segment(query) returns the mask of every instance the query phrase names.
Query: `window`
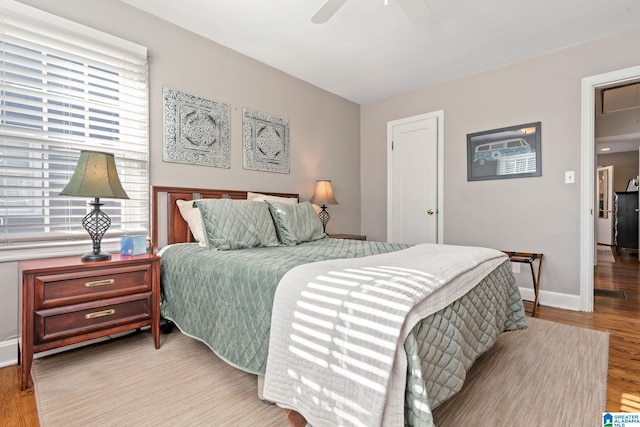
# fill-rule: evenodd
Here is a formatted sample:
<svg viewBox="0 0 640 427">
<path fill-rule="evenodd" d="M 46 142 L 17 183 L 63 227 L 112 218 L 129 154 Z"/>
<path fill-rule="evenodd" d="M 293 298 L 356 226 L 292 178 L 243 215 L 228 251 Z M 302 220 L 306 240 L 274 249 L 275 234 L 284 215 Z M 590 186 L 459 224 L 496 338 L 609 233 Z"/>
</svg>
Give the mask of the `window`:
<svg viewBox="0 0 640 427">
<path fill-rule="evenodd" d="M 81 224 L 82 218 L 91 210 L 87 199 L 62 196 L 58 194 L 70 179 L 82 149 L 112 152 L 115 157 L 119 176 L 130 200 L 101 199 L 103 209 L 111 218 L 112 224 L 103 241 L 127 233 L 147 233 L 149 221 L 148 132 L 148 69 L 146 48 L 128 42 L 14 2 L 9 2 L 9 6 L 0 9 L 0 251 L 41 246 L 45 243 L 59 245 L 79 240 L 90 240 Z"/>
</svg>

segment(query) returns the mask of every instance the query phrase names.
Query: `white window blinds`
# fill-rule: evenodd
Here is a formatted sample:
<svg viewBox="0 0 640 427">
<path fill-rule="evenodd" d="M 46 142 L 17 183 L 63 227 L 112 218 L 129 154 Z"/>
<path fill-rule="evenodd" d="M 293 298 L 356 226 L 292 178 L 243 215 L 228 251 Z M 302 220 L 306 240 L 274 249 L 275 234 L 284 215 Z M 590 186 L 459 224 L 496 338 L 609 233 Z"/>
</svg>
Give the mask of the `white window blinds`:
<svg viewBox="0 0 640 427">
<path fill-rule="evenodd" d="M 118 174 L 130 200 L 102 199 L 103 209 L 111 218 L 112 224 L 104 239 L 126 233 L 147 233 L 149 220 L 148 136 L 148 69 L 146 49 L 128 42 L 19 4 L 6 8 L 4 1 L 0 15 L 0 250 L 51 244 L 56 245 L 75 240 L 88 240 L 89 236 L 81 225 L 82 219 L 90 210 L 89 199 L 58 195 L 73 174 L 81 149 L 110 152 L 115 155 Z"/>
</svg>

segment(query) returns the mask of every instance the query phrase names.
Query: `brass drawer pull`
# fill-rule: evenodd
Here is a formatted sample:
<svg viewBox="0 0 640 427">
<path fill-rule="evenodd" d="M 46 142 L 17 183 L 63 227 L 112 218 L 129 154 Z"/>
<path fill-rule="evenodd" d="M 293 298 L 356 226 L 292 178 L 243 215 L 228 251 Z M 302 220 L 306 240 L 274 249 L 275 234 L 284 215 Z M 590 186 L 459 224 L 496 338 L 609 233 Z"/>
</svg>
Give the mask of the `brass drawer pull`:
<svg viewBox="0 0 640 427">
<path fill-rule="evenodd" d="M 84 283 L 86 288 L 101 286 L 113 284 L 116 281 L 113 279 L 106 279 L 102 280 L 94 281 Z"/>
<path fill-rule="evenodd" d="M 107 309 L 109 310 L 105 310 L 87 314 L 85 316 L 86 319 L 92 319 L 100 317 L 109 316 L 115 314 L 116 310 L 114 309 Z"/>
</svg>

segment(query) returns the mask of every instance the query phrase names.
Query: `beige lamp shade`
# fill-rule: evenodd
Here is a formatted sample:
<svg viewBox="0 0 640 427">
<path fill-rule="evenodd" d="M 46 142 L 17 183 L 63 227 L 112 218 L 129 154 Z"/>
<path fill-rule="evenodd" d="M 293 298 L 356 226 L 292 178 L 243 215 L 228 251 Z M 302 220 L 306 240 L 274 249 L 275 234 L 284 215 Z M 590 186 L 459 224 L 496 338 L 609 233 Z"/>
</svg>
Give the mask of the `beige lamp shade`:
<svg viewBox="0 0 640 427">
<path fill-rule="evenodd" d="M 96 151 L 82 150 L 74 173 L 70 181 L 59 194 L 62 195 L 98 198 L 106 198 L 127 199 L 129 198 L 122 186 L 117 172 L 114 155 L 110 153 L 100 152 Z"/>
<path fill-rule="evenodd" d="M 336 205 L 338 204 L 333 193 L 332 184 L 331 180 L 317 180 L 315 190 L 310 202 L 313 204 L 324 205 Z"/>
</svg>

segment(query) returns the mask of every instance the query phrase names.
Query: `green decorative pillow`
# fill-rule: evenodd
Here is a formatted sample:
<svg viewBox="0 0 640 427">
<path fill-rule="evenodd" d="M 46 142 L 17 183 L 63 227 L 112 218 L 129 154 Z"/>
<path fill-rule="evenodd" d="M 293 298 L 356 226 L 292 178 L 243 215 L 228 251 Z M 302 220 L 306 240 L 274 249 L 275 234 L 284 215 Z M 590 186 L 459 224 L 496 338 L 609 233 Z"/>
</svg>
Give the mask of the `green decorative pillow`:
<svg viewBox="0 0 640 427">
<path fill-rule="evenodd" d="M 221 199 L 197 200 L 196 204 L 201 212 L 207 246 L 212 249 L 225 250 L 248 248 L 262 246 L 280 246 L 269 210 L 263 202 L 243 200 Z"/>
<path fill-rule="evenodd" d="M 264 201 L 268 206 L 274 221 L 277 235 L 281 243 L 287 245 L 295 245 L 299 243 L 317 240 L 326 237 L 319 218 L 311 203 L 305 202 L 294 204 L 288 204 L 266 200 Z"/>
</svg>

